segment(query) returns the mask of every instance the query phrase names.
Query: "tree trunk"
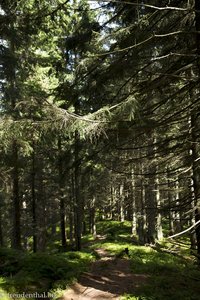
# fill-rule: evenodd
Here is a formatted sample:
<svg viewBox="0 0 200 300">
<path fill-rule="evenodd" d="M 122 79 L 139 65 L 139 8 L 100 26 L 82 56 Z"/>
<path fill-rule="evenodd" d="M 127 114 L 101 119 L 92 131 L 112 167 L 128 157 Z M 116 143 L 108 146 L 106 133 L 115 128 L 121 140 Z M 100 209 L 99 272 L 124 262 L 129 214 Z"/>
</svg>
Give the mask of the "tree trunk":
<svg viewBox="0 0 200 300">
<path fill-rule="evenodd" d="M 196 113 L 192 111 L 191 116 L 191 137 L 192 141 L 191 146 L 192 166 L 192 184 L 193 198 L 195 210 L 194 212 L 195 214 L 195 222 L 198 222 L 200 219 L 200 194 L 199 175 L 199 171 L 197 159 L 198 159 L 198 152 L 197 148 L 195 127 L 196 123 Z M 195 233 L 196 231 L 197 249 L 197 254 L 200 255 L 200 226 L 196 226 Z"/>
<path fill-rule="evenodd" d="M 21 209 L 19 193 L 19 175 L 18 156 L 18 146 L 16 141 L 13 141 L 12 149 L 13 169 L 12 173 L 13 189 L 13 231 L 12 248 L 19 249 L 21 249 L 21 226 L 20 222 L 21 216 Z"/>
<path fill-rule="evenodd" d="M 90 208 L 90 231 L 93 235 L 94 239 L 95 239 L 97 234 L 96 229 L 96 210 L 95 212 L 96 199 L 94 195 L 93 197 Z"/>
<path fill-rule="evenodd" d="M 0 204 L 0 247 L 3 247 L 4 245 L 3 231 L 2 218 L 2 204 Z M 1 199 L 2 201 L 2 197 L 0 194 Z"/>
<path fill-rule="evenodd" d="M 179 208 L 180 204 L 179 199 L 180 199 L 179 186 L 179 180 L 177 177 L 175 185 L 175 196 L 176 204 L 175 221 L 175 233 L 177 233 L 181 231 L 182 231 L 183 228 L 182 223 L 182 216 L 181 212 Z"/>
<path fill-rule="evenodd" d="M 162 216 L 160 211 L 161 205 L 161 200 L 159 186 L 159 180 L 157 177 L 156 182 L 156 195 L 157 211 L 158 211 L 157 216 L 157 225 L 156 223 L 157 237 L 158 241 L 163 239 L 162 221 Z"/>
<path fill-rule="evenodd" d="M 155 192 L 155 178 L 156 168 L 153 161 L 154 157 L 154 150 L 153 143 L 155 142 L 153 134 L 150 130 L 149 135 L 149 141 L 148 154 L 149 162 L 148 160 L 149 167 L 148 165 L 147 172 L 149 173 L 147 181 L 147 184 L 145 188 L 146 189 L 145 194 L 145 201 L 147 221 L 147 227 L 148 225 L 147 232 L 147 242 L 153 244 L 155 243 L 156 237 L 156 228 L 157 208 Z"/>
<path fill-rule="evenodd" d="M 136 237 L 137 235 L 137 215 L 136 198 L 135 183 L 135 179 L 133 173 L 134 173 L 134 169 L 132 166 L 131 174 L 132 172 L 131 179 L 131 194 L 132 210 L 132 235 Z"/>
<path fill-rule="evenodd" d="M 69 236 L 71 246 L 73 244 L 74 236 L 74 208 L 73 210 L 74 206 L 74 186 L 73 173 L 71 176 L 71 186 L 69 198 L 70 199 L 69 208 Z"/>
<path fill-rule="evenodd" d="M 110 216 L 111 220 L 114 220 L 115 216 L 115 212 L 117 207 L 117 191 L 112 181 L 111 190 L 111 204 L 112 202 L 111 207 Z"/>
<path fill-rule="evenodd" d="M 46 228 L 46 198 L 43 184 L 43 167 L 42 164 L 40 170 L 38 170 L 38 186 L 37 205 L 37 211 L 36 209 L 37 215 L 37 250 L 42 252 L 45 251 L 46 247 L 46 241 L 47 237 Z"/>
<path fill-rule="evenodd" d="M 192 232 L 190 234 L 190 240 L 191 246 L 190 248 L 194 250 L 196 250 L 196 234 L 194 230 L 192 230 Z M 191 226 L 195 224 L 195 205 L 194 201 L 192 201 L 191 206 L 191 210 L 192 210 L 190 222 L 189 226 Z"/>
<path fill-rule="evenodd" d="M 33 238 L 33 251 L 34 253 L 37 252 L 37 227 L 36 210 L 36 200 L 35 183 L 35 178 L 36 174 L 35 165 L 35 148 L 33 143 L 32 163 L 32 167 L 31 180 L 31 187 L 32 205 L 32 220 Z"/>
<path fill-rule="evenodd" d="M 75 145 L 74 156 L 75 160 L 74 175 L 74 197 L 75 201 L 74 206 L 75 228 L 75 238 L 76 250 L 79 251 L 81 250 L 81 244 L 82 224 L 82 201 L 80 195 L 80 165 L 79 158 L 80 146 L 79 135 L 77 131 L 75 134 Z"/>
<path fill-rule="evenodd" d="M 145 189 L 143 181 L 143 178 L 141 178 L 140 181 L 140 197 L 138 197 L 137 203 L 139 215 L 138 216 L 138 225 L 137 229 L 138 237 L 140 244 L 144 244 L 147 242 L 146 235 L 147 226 L 146 219 L 145 201 Z M 143 168 L 141 166 L 141 174 L 143 170 L 142 170 Z"/>
<path fill-rule="evenodd" d="M 171 185 L 169 178 L 170 177 L 168 167 L 167 170 L 167 191 L 168 189 L 167 194 L 168 201 L 169 217 L 169 231 L 171 235 L 175 233 L 174 224 L 174 212 L 171 207 L 172 200 Z"/>
<path fill-rule="evenodd" d="M 58 164 L 59 174 L 59 186 L 60 206 L 60 228 L 61 238 L 62 248 L 65 249 L 67 244 L 66 240 L 65 217 L 65 210 L 64 191 L 64 187 L 63 168 L 62 153 L 62 149 L 61 138 L 59 138 L 58 141 L 59 160 Z"/>
<path fill-rule="evenodd" d="M 124 216 L 124 191 L 123 191 L 124 189 L 123 184 L 120 184 L 119 189 L 119 196 L 120 212 L 120 222 L 124 222 L 125 217 Z"/>
<path fill-rule="evenodd" d="M 197 167 L 198 162 L 196 160 L 198 157 L 197 145 L 196 140 L 196 134 L 195 130 L 198 130 L 197 125 L 197 119 L 199 116 L 196 111 L 193 111 L 191 115 L 191 120 L 192 134 L 191 132 L 192 137 L 193 165 L 192 167 L 193 171 L 194 195 L 195 193 L 195 208 L 196 206 L 195 213 L 195 220 L 196 222 L 200 220 L 200 190 L 198 166 Z M 197 33 L 196 34 L 196 41 L 197 55 L 200 56 L 200 2 L 199 0 L 195 0 L 195 24 Z M 197 249 L 197 253 L 200 257 L 200 226 L 196 226 Z M 199 73 L 199 79 L 200 77 L 200 58 L 198 58 L 197 62 Z"/>
<path fill-rule="evenodd" d="M 109 216 L 111 220 L 113 220 L 114 214 L 114 209 L 115 203 L 114 194 L 115 196 L 114 191 L 114 189 L 113 182 L 111 183 L 110 192 L 110 207 Z"/>
</svg>

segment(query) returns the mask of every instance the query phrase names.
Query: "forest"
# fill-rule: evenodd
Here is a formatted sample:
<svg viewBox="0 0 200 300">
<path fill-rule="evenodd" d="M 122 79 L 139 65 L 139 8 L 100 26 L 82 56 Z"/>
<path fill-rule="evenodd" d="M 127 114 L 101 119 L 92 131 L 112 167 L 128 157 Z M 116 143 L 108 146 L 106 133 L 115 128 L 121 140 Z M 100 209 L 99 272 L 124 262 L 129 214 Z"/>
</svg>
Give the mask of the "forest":
<svg viewBox="0 0 200 300">
<path fill-rule="evenodd" d="M 0 300 L 46 299 L 51 300 L 91 299 L 150 300 L 199 300 L 200 294 L 200 89 L 200 1 L 196 0 L 66 0 L 0 0 Z M 83 287 L 90 287 L 94 296 L 86 295 Z"/>
</svg>

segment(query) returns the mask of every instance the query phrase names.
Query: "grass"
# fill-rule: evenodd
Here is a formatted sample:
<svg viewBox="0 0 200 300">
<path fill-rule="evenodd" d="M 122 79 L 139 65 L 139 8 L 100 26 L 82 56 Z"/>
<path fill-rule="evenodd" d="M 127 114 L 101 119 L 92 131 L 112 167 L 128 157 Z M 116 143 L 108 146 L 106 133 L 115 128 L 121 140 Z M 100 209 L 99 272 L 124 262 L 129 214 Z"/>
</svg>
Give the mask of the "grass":
<svg viewBox="0 0 200 300">
<path fill-rule="evenodd" d="M 131 222 L 127 221 L 122 222 L 116 221 L 106 220 L 104 221 L 98 222 L 97 225 L 98 234 L 103 235 L 107 234 L 105 235 L 111 236 L 115 238 L 126 237 L 128 238 L 131 234 Z"/>
<path fill-rule="evenodd" d="M 171 255 L 166 253 L 158 252 L 150 248 L 138 247 L 130 252 L 131 258 L 131 267 L 133 272 L 138 274 L 148 274 L 149 276 L 148 284 L 143 286 L 136 291 L 135 294 L 123 299 L 135 299 L 136 295 L 139 299 L 158 300 L 162 299 L 163 300 L 175 300 L 179 299 L 186 300 L 198 300 L 200 293 L 200 271 L 198 267 L 193 263 L 189 260 Z"/>
</svg>

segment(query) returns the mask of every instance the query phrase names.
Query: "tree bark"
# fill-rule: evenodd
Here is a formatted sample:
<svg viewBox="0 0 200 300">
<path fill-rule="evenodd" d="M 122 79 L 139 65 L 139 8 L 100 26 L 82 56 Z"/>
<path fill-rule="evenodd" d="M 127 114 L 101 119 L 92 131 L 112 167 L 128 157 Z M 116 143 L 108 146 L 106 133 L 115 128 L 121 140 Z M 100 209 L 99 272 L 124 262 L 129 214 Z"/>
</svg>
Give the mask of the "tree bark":
<svg viewBox="0 0 200 300">
<path fill-rule="evenodd" d="M 193 181 L 194 185 L 195 203 L 196 208 L 195 211 L 195 220 L 196 222 L 200 220 L 200 188 L 199 179 L 198 168 L 196 159 L 198 158 L 197 146 L 196 141 L 195 130 L 197 130 L 197 119 L 199 116 L 196 111 L 194 111 L 191 116 L 192 135 L 192 140 L 193 162 Z M 196 34 L 196 41 L 197 55 L 200 56 L 200 2 L 199 0 L 195 0 L 195 24 L 197 33 Z M 200 226 L 197 226 L 195 232 L 196 230 L 197 246 L 197 254 L 200 255 Z M 200 77 L 200 58 L 198 58 L 197 62 L 199 73 L 199 79 Z"/>
<path fill-rule="evenodd" d="M 131 194 L 132 210 L 132 235 L 136 237 L 137 235 L 137 215 L 136 198 L 135 183 L 135 179 L 133 174 L 134 172 L 134 167 L 132 167 L 131 172 L 132 173 L 131 178 Z"/>
<path fill-rule="evenodd" d="M 74 206 L 75 228 L 75 238 L 76 250 L 79 251 L 81 250 L 81 244 L 82 224 L 82 201 L 80 195 L 80 164 L 79 159 L 80 145 L 79 136 L 78 132 L 75 133 L 74 156 L 75 161 L 74 174 L 74 197 L 75 201 Z"/>
<path fill-rule="evenodd" d="M 12 247 L 16 249 L 21 249 L 21 226 L 20 222 L 21 216 L 21 209 L 19 191 L 19 175 L 18 156 L 18 146 L 16 141 L 13 141 L 12 148 L 13 168 L 12 174 L 13 188 L 13 234 Z"/>
<path fill-rule="evenodd" d="M 140 180 L 140 196 L 139 194 L 137 198 L 138 216 L 138 224 L 137 229 L 138 237 L 140 244 L 145 244 L 147 241 L 147 232 L 146 234 L 147 228 L 146 212 L 145 207 L 145 191 L 144 180 L 142 177 Z M 143 170 L 142 164 L 141 164 L 139 169 L 142 174 Z"/>
<path fill-rule="evenodd" d="M 32 167 L 31 180 L 31 187 L 32 205 L 32 220 L 33 238 L 33 251 L 34 253 L 37 252 L 37 227 L 36 210 L 36 199 L 35 182 L 36 171 L 35 168 L 35 148 L 33 143 L 32 163 Z"/>
<path fill-rule="evenodd" d="M 155 190 L 155 178 L 156 168 L 154 164 L 155 163 L 151 161 L 154 159 L 154 147 L 152 146 L 155 141 L 154 139 L 153 132 L 149 131 L 149 142 L 148 153 L 149 161 L 148 163 L 149 165 L 147 169 L 149 173 L 150 173 L 149 178 L 145 179 L 147 180 L 147 184 L 145 187 L 146 191 L 145 192 L 145 202 L 147 218 L 147 227 L 148 225 L 147 232 L 147 242 L 153 244 L 155 243 L 156 237 L 156 226 L 157 208 Z"/>
<path fill-rule="evenodd" d="M 42 163 L 40 169 L 38 169 L 38 185 L 37 204 L 37 208 L 36 213 L 37 211 L 37 250 L 42 252 L 45 251 L 46 247 L 47 236 L 46 227 L 46 197 L 44 188 L 43 177 L 43 166 Z"/>
<path fill-rule="evenodd" d="M 60 139 L 59 137 L 58 142 L 59 160 L 58 164 L 59 172 L 59 188 L 60 204 L 60 208 L 59 206 L 60 212 L 60 228 L 61 238 L 62 248 L 65 249 L 67 244 L 66 237 L 66 232 L 65 225 L 66 227 L 65 220 L 65 210 L 64 191 L 64 185 L 63 170 L 62 151 L 61 137 Z"/>
<path fill-rule="evenodd" d="M 73 210 L 74 206 L 74 181 L 73 174 L 71 174 L 71 186 L 69 200 L 70 198 L 69 209 L 69 236 L 71 246 L 73 244 L 74 236 L 74 208 Z"/>
<path fill-rule="evenodd" d="M 196 123 L 196 112 L 192 112 L 191 115 L 191 137 L 192 141 L 191 146 L 192 166 L 192 176 L 193 188 L 192 186 L 193 192 L 193 196 L 195 208 L 195 222 L 199 221 L 200 219 L 200 194 L 199 175 L 199 171 L 197 159 L 198 157 L 198 152 L 197 148 L 195 127 Z M 195 230 L 196 234 L 197 246 L 197 254 L 200 255 L 200 226 L 197 226 Z"/>
<path fill-rule="evenodd" d="M 124 187 L 122 182 L 119 187 L 119 197 L 120 213 L 120 222 L 124 222 L 125 217 L 124 216 Z"/>
<path fill-rule="evenodd" d="M 156 195 L 157 211 L 157 225 L 156 223 L 157 237 L 158 241 L 163 239 L 162 221 L 162 216 L 160 211 L 161 205 L 161 200 L 159 186 L 159 180 L 157 176 L 156 181 Z"/>
<path fill-rule="evenodd" d="M 2 204 L 0 204 L 0 246 L 3 247 L 4 245 L 3 231 L 2 216 Z M 2 197 L 0 194 L 1 199 L 2 201 Z"/>
<path fill-rule="evenodd" d="M 93 196 L 90 207 L 90 231 L 93 235 L 93 236 L 95 239 L 97 234 L 96 229 L 96 209 L 95 211 L 96 200 L 95 196 Z"/>
<path fill-rule="evenodd" d="M 174 234 L 175 231 L 174 226 L 174 212 L 171 207 L 172 200 L 171 185 L 169 178 L 170 178 L 169 171 L 167 167 L 167 190 L 168 188 L 167 195 L 168 199 L 169 215 L 169 231 L 171 235 Z"/>
</svg>

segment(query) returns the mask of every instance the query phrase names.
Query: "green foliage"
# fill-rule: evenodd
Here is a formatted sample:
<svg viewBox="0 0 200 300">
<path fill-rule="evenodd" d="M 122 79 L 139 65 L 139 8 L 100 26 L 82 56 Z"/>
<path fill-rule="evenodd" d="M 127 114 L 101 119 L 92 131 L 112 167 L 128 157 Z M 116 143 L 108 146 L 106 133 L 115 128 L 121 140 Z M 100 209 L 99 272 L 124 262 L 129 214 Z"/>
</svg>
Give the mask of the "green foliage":
<svg viewBox="0 0 200 300">
<path fill-rule="evenodd" d="M 170 254 L 158 252 L 148 247 L 144 248 L 145 247 L 138 247 L 135 249 L 131 249 L 130 254 L 132 261 L 132 265 L 134 272 L 138 273 L 142 273 L 161 274 L 162 272 L 169 271 L 176 271 L 178 272 L 182 270 L 185 266 L 185 261 Z"/>
<path fill-rule="evenodd" d="M 198 300 L 200 290 L 198 282 L 200 281 L 200 271 L 191 261 L 165 253 L 158 252 L 148 247 L 136 247 L 135 249 L 133 248 L 129 251 L 131 258 L 131 266 L 133 274 L 144 274 L 148 276 L 147 284 L 143 285 L 136 290 L 135 294 L 126 296 L 121 299 L 126 300 L 131 299 L 158 300 L 162 299 L 165 300 L 170 299 L 174 300 L 179 299 L 190 300 L 188 299 Z"/>
<path fill-rule="evenodd" d="M 10 298 L 6 291 L 0 288 L 0 299 L 3 300 L 10 300 Z"/>
<path fill-rule="evenodd" d="M 12 249 L 0 248 L 0 274 L 4 276 L 11 276 L 15 274 L 20 270 L 21 266 L 22 263 L 25 256 L 25 254 L 16 250 Z"/>
<path fill-rule="evenodd" d="M 102 221 L 98 223 L 97 224 L 97 229 L 98 233 L 103 235 L 104 234 L 108 234 L 120 236 L 121 234 L 130 235 L 131 233 L 131 222 L 126 221 L 122 222 L 109 220 L 104 220 L 106 221 Z"/>
<path fill-rule="evenodd" d="M 88 265 L 94 258 L 91 254 L 82 252 L 70 252 L 58 254 L 36 253 L 38 254 L 27 254 L 7 249 L 1 249 L 0 254 L 1 267 L 3 278 L 0 283 L 1 288 L 9 293 L 14 292 L 20 293 L 24 292 L 28 293 L 49 291 L 51 289 L 66 288 L 67 285 L 78 277 L 82 272 L 86 270 Z"/>
</svg>

